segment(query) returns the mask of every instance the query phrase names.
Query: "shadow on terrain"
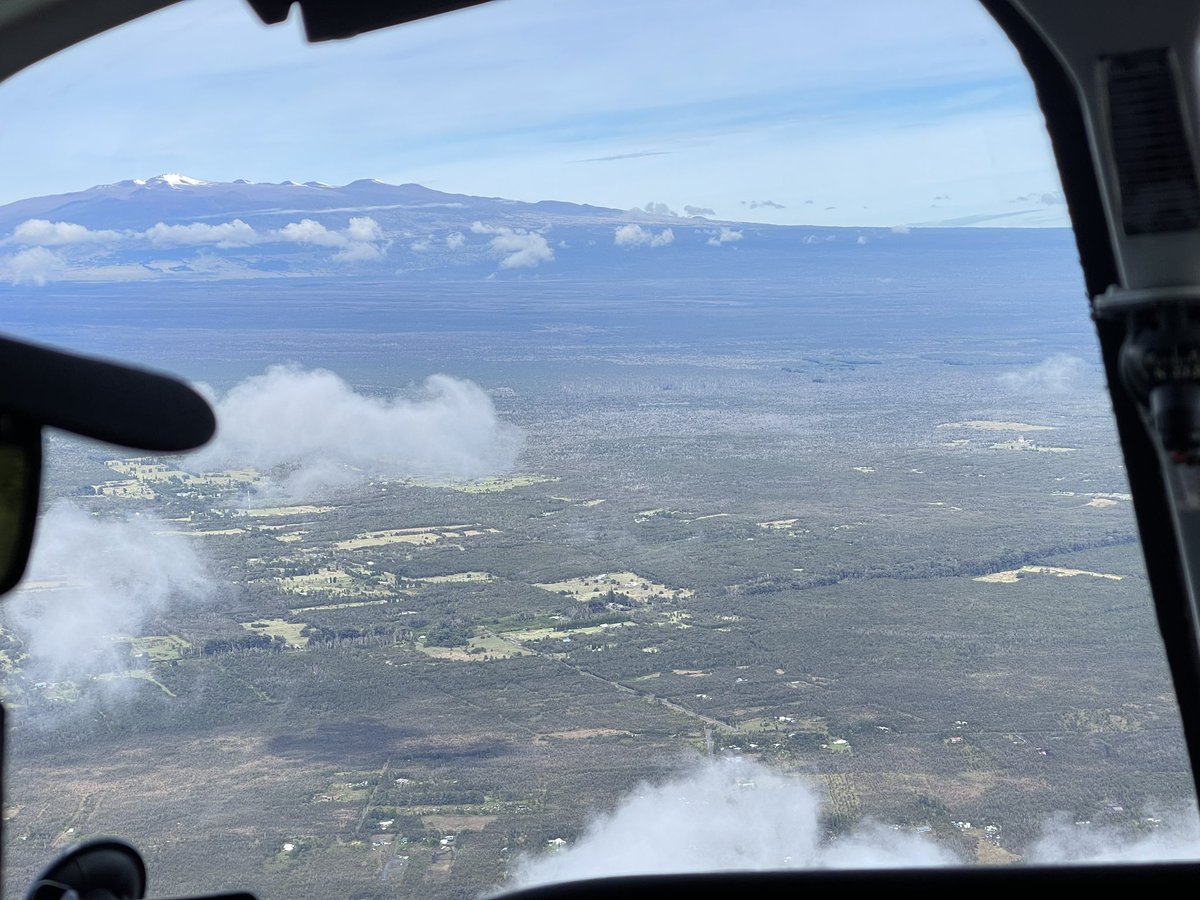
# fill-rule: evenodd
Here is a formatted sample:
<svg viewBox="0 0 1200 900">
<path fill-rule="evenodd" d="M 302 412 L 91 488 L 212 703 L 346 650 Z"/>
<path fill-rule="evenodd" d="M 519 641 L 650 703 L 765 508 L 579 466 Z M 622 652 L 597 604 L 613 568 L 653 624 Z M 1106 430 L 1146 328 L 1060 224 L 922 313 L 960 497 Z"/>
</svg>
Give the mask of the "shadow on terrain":
<svg viewBox="0 0 1200 900">
<path fill-rule="evenodd" d="M 301 758 L 368 766 L 381 763 L 384 757 L 396 750 L 399 743 L 406 739 L 423 736 L 422 730 L 408 726 L 393 726 L 365 716 L 349 721 L 324 723 L 301 732 L 276 736 L 267 742 L 267 748 L 272 754 L 283 757 Z"/>
</svg>

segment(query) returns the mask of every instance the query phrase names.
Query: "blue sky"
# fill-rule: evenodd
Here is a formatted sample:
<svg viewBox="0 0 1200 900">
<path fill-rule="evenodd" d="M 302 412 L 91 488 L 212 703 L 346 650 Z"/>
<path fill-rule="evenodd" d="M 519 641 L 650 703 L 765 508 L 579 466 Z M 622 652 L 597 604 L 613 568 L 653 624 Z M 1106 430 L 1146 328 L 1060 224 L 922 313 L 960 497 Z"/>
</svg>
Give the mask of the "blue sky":
<svg viewBox="0 0 1200 900">
<path fill-rule="evenodd" d="M 1011 47 L 979 7 L 967 0 L 851 2 L 759 2 L 506 0 L 340 43 L 306 45 L 296 19 L 267 29 L 240 0 L 189 0 L 50 58 L 0 85 L 0 202 L 170 171 L 215 180 L 346 182 L 363 177 L 522 200 L 559 199 L 625 208 L 652 203 L 711 210 L 716 217 L 766 222 L 853 225 L 996 222 L 1066 224 L 1059 185 L 1031 87 Z"/>
</svg>

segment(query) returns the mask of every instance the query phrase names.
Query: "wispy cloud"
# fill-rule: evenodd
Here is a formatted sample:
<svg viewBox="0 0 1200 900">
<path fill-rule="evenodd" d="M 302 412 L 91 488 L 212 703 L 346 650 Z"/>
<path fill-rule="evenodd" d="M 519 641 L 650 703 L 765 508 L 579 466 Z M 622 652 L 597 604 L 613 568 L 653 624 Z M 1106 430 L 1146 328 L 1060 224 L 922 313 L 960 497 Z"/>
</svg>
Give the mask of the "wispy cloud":
<svg viewBox="0 0 1200 900">
<path fill-rule="evenodd" d="M 1028 861 L 1036 863 L 1090 863 L 1143 862 L 1159 860 L 1194 860 L 1200 858 L 1200 819 L 1195 802 L 1185 807 L 1142 818 L 1142 834 L 1131 834 L 1111 827 L 1093 826 L 1090 822 L 1077 824 L 1067 815 L 1058 815 L 1044 826 L 1041 834 L 1028 853 Z"/>
<path fill-rule="evenodd" d="M 644 151 L 642 152 L 635 152 L 605 156 L 595 157 L 579 160 L 579 162 L 607 162 L 650 157 L 667 155 L 671 155 L 671 151 Z"/>
<path fill-rule="evenodd" d="M 781 170 L 820 180 L 823 195 L 839 197 L 840 215 L 823 217 L 823 224 L 881 225 L 917 219 L 927 199 L 953 183 L 964 215 L 1003 205 L 1021 185 L 1054 187 L 1054 165 L 1044 147 L 1044 125 L 1018 59 L 986 13 L 975 5 L 936 1 L 910 10 L 879 3 L 870 16 L 843 5 L 770 4 L 692 5 L 671 0 L 639 11 L 637 30 L 609 4 L 485 6 L 421 25 L 420 34 L 391 32 L 321 49 L 322 65 L 315 66 L 293 23 L 269 31 L 257 27 L 245 10 L 197 11 L 184 3 L 71 49 L 29 85 L 11 83 L 0 100 L 10 167 L 29 175 L 10 185 L 5 200 L 170 168 L 202 170 L 213 180 L 278 181 L 283 173 L 320 172 L 323 181 L 350 182 L 369 162 L 376 177 L 449 185 L 466 193 L 575 200 L 628 209 L 651 195 L 678 206 L 704 191 L 704 205 L 729 211 L 743 198 L 770 198 L 789 207 L 772 218 L 797 220 L 803 197 L 776 195 Z M 364 130 L 383 81 L 424 84 L 405 115 Z M 172 118 L 172 147 L 147 139 L 181 96 L 195 97 L 186 117 Z M 120 154 L 107 139 L 114 107 L 133 125 Z M 219 38 L 230 52 L 205 57 L 189 51 Z M 622 178 L 592 179 L 596 165 L 622 168 Z M 404 145 L 403 165 L 379 148 Z M 537 54 L 514 54 L 512 47 L 530 42 L 541 49 Z M 860 197 L 872 197 L 871 220 L 863 219 Z M 172 79 L 146 80 L 149 70 L 172 71 Z M 992 151 L 988 166 L 978 166 L 981 145 Z M 284 96 L 276 88 L 279 77 L 296 86 Z M 52 116 L 37 97 L 57 97 Z M 474 75 L 483 69 L 499 74 L 482 82 Z M 21 141 L 19 135 L 37 132 L 45 140 Z M 670 45 L 690 52 L 664 53 Z"/>
<path fill-rule="evenodd" d="M 341 248 L 331 257 L 334 261 L 347 263 L 370 262 L 380 262 L 386 257 L 386 247 L 379 244 L 360 241 L 352 241 Z"/>
<path fill-rule="evenodd" d="M 1087 364 L 1079 357 L 1059 353 L 1051 356 L 1035 365 L 1018 369 L 1002 374 L 999 379 L 1003 386 L 1013 391 L 1040 396 L 1047 394 L 1064 394 L 1080 389 L 1086 381 L 1088 370 Z"/>
<path fill-rule="evenodd" d="M 5 603 L 4 615 L 26 638 L 30 657 L 25 669 L 30 681 L 56 681 L 122 669 L 112 637 L 141 635 L 143 627 L 175 600 L 197 602 L 211 591 L 200 559 L 188 538 L 165 533 L 163 523 L 147 517 L 98 518 L 68 502 L 60 500 L 50 507 L 41 523 L 31 560 L 29 582 L 57 583 L 53 590 L 21 590 Z"/>
<path fill-rule="evenodd" d="M 1052 206 L 1065 205 L 1065 196 L 1062 191 L 1053 191 L 1049 192 L 1037 192 L 1020 195 L 1010 200 L 1009 203 L 1014 204 L 1020 203 L 1025 204 L 1031 203 L 1049 207 Z"/>
<path fill-rule="evenodd" d="M 668 204 L 660 202 L 649 201 L 639 210 L 652 215 L 668 217 L 675 217 L 678 215 Z"/>
<path fill-rule="evenodd" d="M 742 200 L 741 205 L 745 206 L 751 210 L 755 210 L 763 208 L 781 210 L 786 208 L 786 206 L 772 200 Z"/>
<path fill-rule="evenodd" d="M 743 239 L 743 233 L 742 231 L 723 226 L 717 231 L 709 233 L 712 235 L 706 242 L 709 246 L 720 246 L 726 244 L 738 242 Z"/>
</svg>

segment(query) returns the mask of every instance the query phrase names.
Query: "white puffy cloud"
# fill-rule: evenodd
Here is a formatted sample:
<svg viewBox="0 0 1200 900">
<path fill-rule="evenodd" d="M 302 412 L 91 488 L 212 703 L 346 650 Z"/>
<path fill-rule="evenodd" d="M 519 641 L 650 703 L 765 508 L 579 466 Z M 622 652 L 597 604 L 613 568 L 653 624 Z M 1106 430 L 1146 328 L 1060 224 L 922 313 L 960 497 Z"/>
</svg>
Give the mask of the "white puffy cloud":
<svg viewBox="0 0 1200 900">
<path fill-rule="evenodd" d="M 653 247 L 659 247 L 671 244 L 674 240 L 673 229 L 667 228 L 657 233 L 636 224 L 627 224 L 617 227 L 614 231 L 614 242 L 615 246 L 632 247 L 644 246 Z"/>
<path fill-rule="evenodd" d="M 826 841 L 820 818 L 820 796 L 805 781 L 777 774 L 759 764 L 730 760 L 711 761 L 659 785 L 645 785 L 625 797 L 612 812 L 593 821 L 574 846 L 536 858 L 522 858 L 518 863 L 512 888 L 581 879 L 641 874 L 812 868 L 855 868 L 947 865 L 958 861 L 946 850 L 919 835 L 880 826 L 865 826 L 845 837 Z"/>
<path fill-rule="evenodd" d="M 370 217 L 351 217 L 345 234 L 350 240 L 356 242 L 376 242 L 383 240 L 383 232 L 378 222 Z"/>
<path fill-rule="evenodd" d="M 346 234 L 332 231 L 317 221 L 310 219 L 304 219 L 298 222 L 289 223 L 274 233 L 275 238 L 280 241 L 314 245 L 328 247 L 344 247 L 351 241 Z"/>
<path fill-rule="evenodd" d="M 382 231 L 377 221 L 369 217 L 352 217 L 344 230 L 332 229 L 310 218 L 289 223 L 278 229 L 259 230 L 239 219 L 220 224 L 194 223 L 175 225 L 159 223 L 141 234 L 157 246 L 211 245 L 219 248 L 242 247 L 270 243 L 290 243 L 334 249 L 333 259 L 340 262 L 368 262 L 381 260 L 387 254 Z"/>
<path fill-rule="evenodd" d="M 465 236 L 460 232 L 455 231 L 445 237 L 445 241 L 447 248 L 451 250 L 457 250 L 462 248 L 466 242 Z"/>
<path fill-rule="evenodd" d="M 213 444 L 188 458 L 188 466 L 195 469 L 248 465 L 280 476 L 287 493 L 296 495 L 373 476 L 471 478 L 495 474 L 513 466 L 522 440 L 521 431 L 501 421 L 490 398 L 477 384 L 443 375 L 430 376 L 420 388 L 389 397 L 361 395 L 333 372 L 279 366 L 240 383 L 215 403 L 219 431 Z"/>
<path fill-rule="evenodd" d="M 264 239 L 252 226 L 239 219 L 219 224 L 195 223 L 180 225 L 168 225 L 161 222 L 142 232 L 142 236 L 156 246 L 178 246 L 211 245 L 221 248 L 243 247 L 259 243 Z"/>
<path fill-rule="evenodd" d="M 554 253 L 542 235 L 518 230 L 505 234 L 496 235 L 489 243 L 489 247 L 497 253 L 505 255 L 500 262 L 501 268 L 522 268 L 535 267 L 540 263 L 553 261 Z"/>
<path fill-rule="evenodd" d="M 572 847 L 518 859 L 510 889 L 592 878 L 659 873 L 693 873 L 742 870 L 780 870 L 939 866 L 963 863 L 950 850 L 919 834 L 866 821 L 839 838 L 827 838 L 821 820 L 822 797 L 808 780 L 775 772 L 759 763 L 727 758 L 705 761 L 657 785 L 644 784 L 623 798 L 612 812 L 596 817 Z M 1190 860 L 1200 857 L 1200 824 L 1194 802 L 1182 809 L 1160 813 L 1160 825 L 1150 833 L 1133 834 L 1112 828 L 1077 827 L 1063 817 L 1052 819 L 1028 853 L 1029 862 L 1049 863 Z"/>
<path fill-rule="evenodd" d="M 430 251 L 433 246 L 430 240 L 426 238 L 421 238 L 410 243 L 409 247 L 413 252 L 424 253 Z"/>
<path fill-rule="evenodd" d="M 720 246 L 724 244 L 741 241 L 743 238 L 743 232 L 727 227 L 723 226 L 716 232 L 709 232 L 713 235 L 708 239 L 706 243 L 711 246 Z"/>
<path fill-rule="evenodd" d="M 31 219 L 21 223 L 15 229 L 9 241 L 19 244 L 40 246 L 114 242 L 121 239 L 121 233 L 113 230 L 92 230 L 82 225 L 66 222 L 52 222 L 42 219 Z"/>
<path fill-rule="evenodd" d="M 10 280 L 15 284 L 29 283 L 37 285 L 44 285 L 49 281 L 57 279 L 66 269 L 66 262 L 59 254 L 41 246 L 23 249 L 7 260 L 7 267 Z"/>
<path fill-rule="evenodd" d="M 40 284 L 61 274 L 67 267 L 66 259 L 43 249 L 48 246 L 60 246 L 146 242 L 155 247 L 214 247 L 218 249 L 241 248 L 273 243 L 291 243 L 333 249 L 332 259 L 339 262 L 374 262 L 385 258 L 388 243 L 378 222 L 369 216 L 351 217 L 345 229 L 333 229 L 309 218 L 289 223 L 278 229 L 259 229 L 240 219 L 219 223 L 196 222 L 175 224 L 160 222 L 142 231 L 92 230 L 76 223 L 31 219 L 21 223 L 3 243 L 26 245 L 29 249 L 7 259 L 9 277 L 16 281 L 26 281 Z"/>
<path fill-rule="evenodd" d="M 311 219 L 304 219 L 299 222 L 288 223 L 284 227 L 266 234 L 264 239 L 337 249 L 332 258 L 337 262 L 354 263 L 381 261 L 387 254 L 387 244 L 383 238 L 383 232 L 377 221 L 370 217 L 351 217 L 345 230 L 333 230 Z"/>
<path fill-rule="evenodd" d="M 505 226 L 496 226 L 476 221 L 469 227 L 473 233 L 493 235 L 488 244 L 489 250 L 495 255 L 500 257 L 500 267 L 506 269 L 535 267 L 543 262 L 554 261 L 554 252 L 543 235 L 539 233 Z"/>
<path fill-rule="evenodd" d="M 198 223 L 168 225 L 160 222 L 139 235 L 157 246 L 211 245 L 220 248 L 242 247 L 267 243 L 294 243 L 336 249 L 344 252 L 334 258 L 377 259 L 384 253 L 382 228 L 371 217 L 352 217 L 344 230 L 332 229 L 310 218 L 289 223 L 278 229 L 259 230 L 239 219 L 217 224 Z"/>
</svg>

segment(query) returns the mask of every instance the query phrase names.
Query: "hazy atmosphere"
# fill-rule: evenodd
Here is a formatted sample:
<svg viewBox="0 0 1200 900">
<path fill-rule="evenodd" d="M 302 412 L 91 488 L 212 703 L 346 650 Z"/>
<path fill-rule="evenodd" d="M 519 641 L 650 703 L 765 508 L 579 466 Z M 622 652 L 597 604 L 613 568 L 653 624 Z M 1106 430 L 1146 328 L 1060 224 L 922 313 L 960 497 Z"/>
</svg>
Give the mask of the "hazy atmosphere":
<svg viewBox="0 0 1200 900">
<path fill-rule="evenodd" d="M 997 27 L 976 4 L 942 0 L 914 5 L 875 0 L 850 4 L 639 2 L 563 6 L 550 0 L 507 0 L 343 42 L 306 46 L 296 19 L 267 29 L 240 0 L 188 0 L 16 75 L 0 93 L 0 153 L 23 177 L 0 193 L 4 201 L 177 171 L 212 181 L 324 181 L 339 185 L 363 178 L 528 201 L 564 199 L 626 209 L 657 202 L 686 215 L 689 207 L 722 218 L 785 224 L 841 225 L 1066 223 L 1059 186 L 1027 75 Z"/>
<path fill-rule="evenodd" d="M 4 818 L 5 890 L 15 895 L 64 846 L 100 834 L 128 838 L 146 855 L 154 894 L 251 890 L 261 897 L 470 898 L 567 879 L 654 872 L 969 865 L 1197 858 L 1200 817 L 1072 234 L 1028 78 L 995 25 L 973 4 L 676 3 L 593 5 L 508 0 L 332 45 L 305 46 L 296 21 L 265 29 L 240 2 L 188 0 L 24 71 L 0 88 L 0 153 L 21 176 L 0 194 L 0 324 L 6 334 L 176 373 L 210 400 L 219 423 L 212 443 L 186 455 L 148 455 L 48 431 L 42 519 L 27 580 L 0 608 L 0 687 L 10 719 Z"/>
</svg>

